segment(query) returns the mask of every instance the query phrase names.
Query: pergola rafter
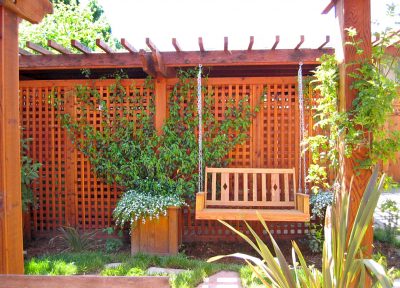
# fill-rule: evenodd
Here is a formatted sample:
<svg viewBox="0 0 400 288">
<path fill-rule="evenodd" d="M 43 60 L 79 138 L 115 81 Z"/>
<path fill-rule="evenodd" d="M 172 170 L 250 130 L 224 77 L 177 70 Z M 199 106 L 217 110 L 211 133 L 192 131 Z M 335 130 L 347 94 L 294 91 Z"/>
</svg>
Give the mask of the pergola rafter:
<svg viewBox="0 0 400 288">
<path fill-rule="evenodd" d="M 279 65 L 296 66 L 300 62 L 310 65 L 318 65 L 317 59 L 325 53 L 332 54 L 335 50 L 325 47 L 329 40 L 329 35 L 321 46 L 313 49 L 300 47 L 304 41 L 304 36 L 300 36 L 300 41 L 294 49 L 276 49 L 280 40 L 280 36 L 276 36 L 275 41 L 271 49 L 253 49 L 255 37 L 251 35 L 246 50 L 229 50 L 229 38 L 225 36 L 222 50 L 205 50 L 202 37 L 198 38 L 199 51 L 184 51 L 176 38 L 172 38 L 172 44 L 175 51 L 160 51 L 150 38 L 146 38 L 146 44 L 150 51 L 141 50 L 139 52 L 123 37 L 120 42 L 125 51 L 115 51 L 100 39 L 96 39 L 96 44 L 102 51 L 93 51 L 77 40 L 71 40 L 71 46 L 82 53 L 76 53 L 52 40 L 48 40 L 48 46 L 60 54 L 56 54 L 30 41 L 28 47 L 40 55 L 31 53 L 20 48 L 20 71 L 61 70 L 96 69 L 136 69 L 154 77 L 170 78 L 175 76 L 175 70 L 180 67 L 193 67 L 202 64 L 227 76 L 237 76 L 240 71 L 244 73 L 252 67 L 257 67 L 257 75 L 262 75 L 262 69 L 271 71 L 268 67 Z"/>
</svg>

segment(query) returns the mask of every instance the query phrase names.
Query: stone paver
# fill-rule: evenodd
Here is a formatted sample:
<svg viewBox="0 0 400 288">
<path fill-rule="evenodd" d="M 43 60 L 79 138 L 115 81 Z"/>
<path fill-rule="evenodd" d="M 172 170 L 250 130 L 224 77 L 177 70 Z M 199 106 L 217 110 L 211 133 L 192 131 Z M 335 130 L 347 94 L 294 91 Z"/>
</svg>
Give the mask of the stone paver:
<svg viewBox="0 0 400 288">
<path fill-rule="evenodd" d="M 203 283 L 198 286 L 197 288 L 242 288 L 241 281 L 239 274 L 237 272 L 227 271 L 221 271 L 205 279 Z"/>
<path fill-rule="evenodd" d="M 110 264 L 106 264 L 104 267 L 106 268 L 113 269 L 118 267 L 123 264 L 121 263 L 108 263 Z"/>
<path fill-rule="evenodd" d="M 187 270 L 180 269 L 166 268 L 154 267 L 150 267 L 149 269 L 148 267 L 147 273 L 148 275 L 157 274 L 178 274 Z"/>
</svg>

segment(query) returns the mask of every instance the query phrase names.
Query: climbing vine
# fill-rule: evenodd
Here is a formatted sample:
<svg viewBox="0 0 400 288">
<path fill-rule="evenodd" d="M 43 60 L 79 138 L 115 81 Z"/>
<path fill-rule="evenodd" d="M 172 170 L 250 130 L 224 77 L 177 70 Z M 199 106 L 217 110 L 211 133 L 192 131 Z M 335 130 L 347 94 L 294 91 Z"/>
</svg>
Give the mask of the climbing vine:
<svg viewBox="0 0 400 288">
<path fill-rule="evenodd" d="M 385 162 L 394 158 L 395 153 L 400 150 L 400 131 L 392 131 L 385 127 L 393 110 L 393 102 L 398 96 L 399 83 L 394 79 L 389 77 L 389 72 L 398 73 L 397 68 L 393 65 L 397 60 L 385 52 L 387 47 L 395 42 L 391 33 L 387 32 L 381 35 L 381 43 L 373 48 L 372 59 L 361 58 L 359 61 L 349 64 L 357 67 L 353 73 L 348 75 L 354 79 L 351 89 L 355 90 L 357 94 L 350 111 L 340 111 L 338 102 L 339 78 L 338 66 L 335 57 L 331 55 L 324 55 L 321 59 L 321 64 L 315 71 L 315 90 L 322 96 L 317 99 L 314 118 L 315 122 L 314 129 L 322 132 L 307 139 L 312 156 L 309 172 L 308 181 L 314 183 L 314 192 L 321 188 L 329 188 L 327 181 L 327 168 L 337 171 L 338 161 L 339 141 L 343 144 L 345 157 L 350 157 L 353 151 L 362 147 L 367 148 L 367 157 L 358 163 L 358 169 L 369 169 L 381 161 Z M 357 38 L 357 32 L 353 29 L 347 29 L 348 34 L 352 40 L 347 44 L 355 48 L 357 54 L 363 54 L 361 43 Z"/>
<path fill-rule="evenodd" d="M 129 192 L 117 206 L 115 214 L 118 223 L 122 224 L 142 216 L 156 217 L 165 211 L 167 204 L 175 203 L 182 206 L 181 198 L 195 196 L 198 174 L 198 145 L 197 138 L 198 126 L 197 101 L 197 69 L 179 70 L 177 84 L 173 86 L 168 103 L 169 112 L 160 134 L 156 131 L 153 116 L 156 111 L 154 104 L 155 97 L 153 80 L 149 78 L 145 81 L 143 89 L 150 95 L 150 103 L 143 104 L 143 95 L 140 94 L 136 84 L 129 85 L 129 94 L 123 83 L 125 77 L 119 73 L 108 88 L 107 99 L 100 93 L 95 84 L 76 87 L 75 92 L 77 112 L 75 116 L 67 113 L 63 115 L 62 122 L 77 149 L 87 156 L 97 177 L 110 184 L 115 183 L 123 190 Z M 244 142 L 247 138 L 251 120 L 257 108 L 252 108 L 248 96 L 243 96 L 240 100 L 226 99 L 223 117 L 218 118 L 219 111 L 215 111 L 215 96 L 212 89 L 207 88 L 207 77 L 203 76 L 203 93 L 204 97 L 203 120 L 204 133 L 203 148 L 204 165 L 216 167 L 226 166 L 231 160 L 226 156 L 235 146 Z M 101 125 L 92 125 L 93 115 L 95 115 Z M 128 204 L 140 199 L 142 205 L 134 206 Z M 162 196 L 167 201 L 160 201 Z"/>
</svg>

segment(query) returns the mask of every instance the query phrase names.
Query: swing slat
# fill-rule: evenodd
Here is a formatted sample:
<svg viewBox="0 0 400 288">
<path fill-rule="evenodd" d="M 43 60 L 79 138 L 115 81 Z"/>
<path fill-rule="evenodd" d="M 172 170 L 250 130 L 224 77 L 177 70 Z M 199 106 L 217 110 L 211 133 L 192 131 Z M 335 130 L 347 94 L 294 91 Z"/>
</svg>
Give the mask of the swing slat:
<svg viewBox="0 0 400 288">
<path fill-rule="evenodd" d="M 309 221 L 309 195 L 296 193 L 296 189 L 295 168 L 290 169 L 236 168 L 206 168 L 205 173 L 206 180 L 211 173 L 211 196 L 208 192 L 208 187 L 205 187 L 205 191 L 197 194 L 196 199 L 196 219 L 253 220 L 257 220 L 256 211 L 260 212 L 263 218 L 268 221 Z M 248 174 L 252 174 L 251 181 L 251 190 L 248 186 Z M 221 194 L 217 198 L 216 193 L 217 187 Z M 270 200 L 267 196 L 268 190 L 271 195 Z M 243 194 L 242 200 L 237 196 Z M 243 177 L 239 177 L 242 173 Z M 240 182 L 241 178 L 243 183 Z"/>
</svg>

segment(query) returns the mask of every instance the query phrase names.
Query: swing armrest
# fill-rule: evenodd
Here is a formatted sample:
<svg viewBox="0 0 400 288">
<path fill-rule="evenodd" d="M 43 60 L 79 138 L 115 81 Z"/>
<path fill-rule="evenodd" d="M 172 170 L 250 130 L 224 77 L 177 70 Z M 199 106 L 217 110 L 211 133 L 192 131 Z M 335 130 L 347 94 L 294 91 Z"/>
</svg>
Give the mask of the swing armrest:
<svg viewBox="0 0 400 288">
<path fill-rule="evenodd" d="M 309 195 L 307 194 L 300 193 L 296 193 L 296 209 L 303 212 L 303 213 L 308 214 L 309 214 Z"/>
<path fill-rule="evenodd" d="M 198 192 L 196 195 L 196 212 L 201 211 L 204 209 L 205 209 L 205 192 Z"/>
</svg>

